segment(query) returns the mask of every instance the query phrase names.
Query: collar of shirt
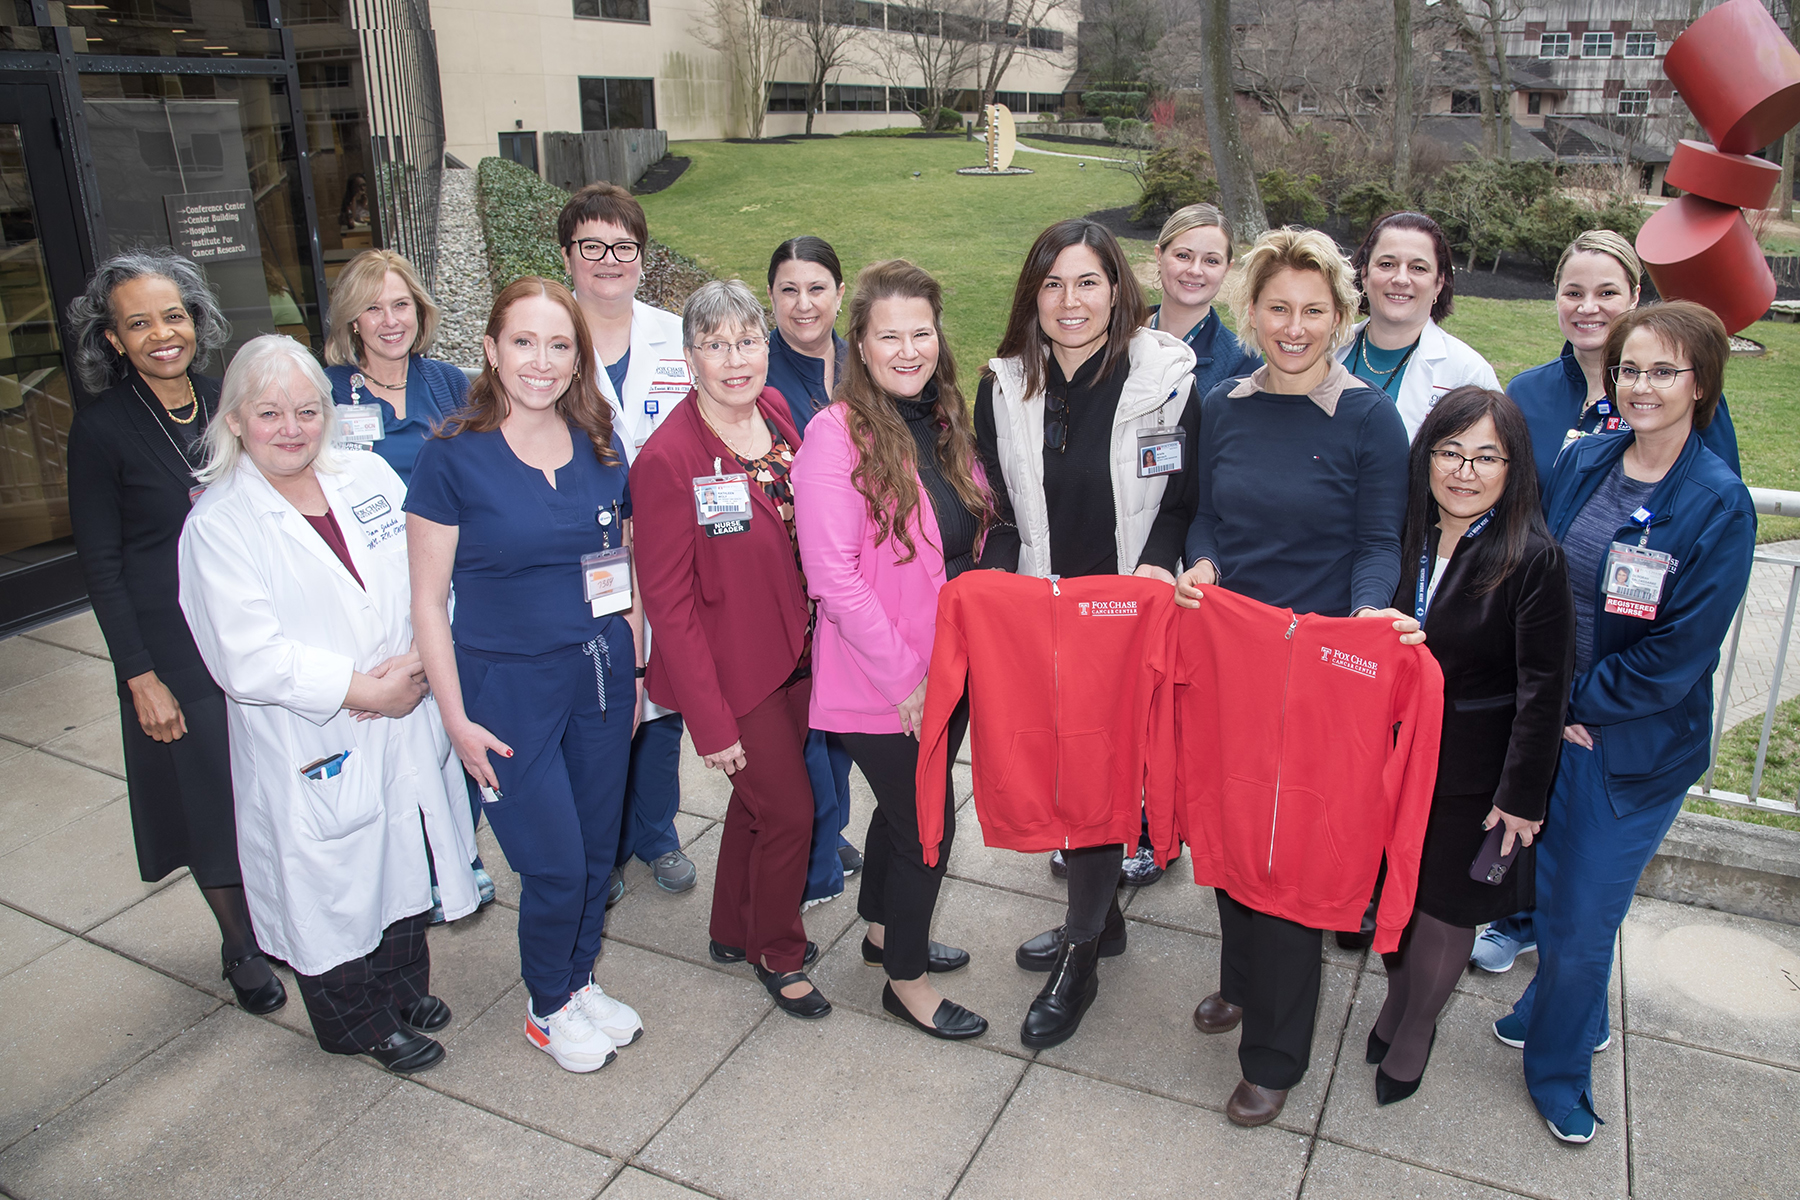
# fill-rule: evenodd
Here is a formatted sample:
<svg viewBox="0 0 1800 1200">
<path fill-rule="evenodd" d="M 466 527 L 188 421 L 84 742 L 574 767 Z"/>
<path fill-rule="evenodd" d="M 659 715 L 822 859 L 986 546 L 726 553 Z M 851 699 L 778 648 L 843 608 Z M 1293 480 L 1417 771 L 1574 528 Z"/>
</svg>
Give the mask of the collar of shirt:
<svg viewBox="0 0 1800 1200">
<path fill-rule="evenodd" d="M 1363 386 L 1343 364 L 1333 359 L 1326 377 L 1305 395 L 1329 416 L 1333 416 L 1342 393 L 1350 387 Z M 1264 364 L 1240 381 L 1228 395 L 1233 398 L 1240 398 L 1260 391 L 1274 393 L 1268 385 L 1268 366 Z"/>
</svg>

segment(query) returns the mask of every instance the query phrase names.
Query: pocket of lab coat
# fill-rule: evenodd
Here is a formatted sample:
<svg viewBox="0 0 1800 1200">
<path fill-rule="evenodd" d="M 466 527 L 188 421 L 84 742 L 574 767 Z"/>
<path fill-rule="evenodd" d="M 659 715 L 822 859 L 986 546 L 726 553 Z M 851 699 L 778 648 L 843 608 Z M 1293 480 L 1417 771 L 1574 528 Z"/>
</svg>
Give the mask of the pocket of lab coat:
<svg viewBox="0 0 1800 1200">
<path fill-rule="evenodd" d="M 301 776 L 301 819 L 306 832 L 319 841 L 339 840 L 377 821 L 381 814 L 382 808 L 376 780 L 367 769 L 367 755 L 357 750 L 347 757 L 340 772 L 330 779 L 315 780 Z"/>
</svg>

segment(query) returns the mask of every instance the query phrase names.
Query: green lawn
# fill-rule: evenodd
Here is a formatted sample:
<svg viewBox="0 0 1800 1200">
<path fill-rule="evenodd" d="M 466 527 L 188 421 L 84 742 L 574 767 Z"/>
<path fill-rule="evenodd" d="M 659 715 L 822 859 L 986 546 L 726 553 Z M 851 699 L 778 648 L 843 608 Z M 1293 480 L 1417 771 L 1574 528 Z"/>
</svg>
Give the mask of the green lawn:
<svg viewBox="0 0 1800 1200">
<path fill-rule="evenodd" d="M 1030 155 L 1034 175 L 990 178 L 958 176 L 955 168 L 982 163 L 982 144 L 950 139 L 847 138 L 762 146 L 706 142 L 676 143 L 669 152 L 693 159 L 683 177 L 664 191 L 642 197 L 653 235 L 722 277 L 741 276 L 762 295 L 770 252 L 787 237 L 814 233 L 833 244 L 849 277 L 869 261 L 906 257 L 936 275 L 945 288 L 946 336 L 969 380 L 998 345 L 1023 255 L 1038 232 L 1054 221 L 1132 202 L 1137 188 L 1126 176 L 1072 160 Z"/>
<path fill-rule="evenodd" d="M 673 186 L 642 198 L 654 236 L 722 277 L 741 276 L 762 294 L 770 252 L 787 237 L 811 232 L 832 242 L 851 277 L 861 265 L 883 258 L 906 257 L 933 272 L 945 286 L 947 336 L 969 380 L 998 345 L 1022 256 L 1039 230 L 1055 220 L 1134 202 L 1137 190 L 1129 178 L 1096 162 L 1036 155 L 1020 156 L 1036 175 L 993 178 L 957 176 L 956 167 L 980 164 L 983 146 L 959 139 L 826 138 L 777 146 L 685 141 L 670 148 L 693 163 Z M 1734 358 L 1725 380 L 1748 483 L 1800 491 L 1800 325 L 1759 322 L 1746 333 L 1769 348 L 1762 358 Z M 1561 351 L 1552 299 L 1504 302 L 1463 296 L 1445 327 L 1489 358 L 1503 382 Z M 1763 519 L 1762 540 L 1800 536 L 1800 519 Z M 1149 259 L 1148 248 L 1136 241 L 1126 246 L 1135 263 Z"/>
<path fill-rule="evenodd" d="M 1758 796 L 1792 803 L 1800 792 L 1800 699 L 1787 701 L 1778 708 Z M 1713 785 L 1715 790 L 1748 795 L 1763 719 L 1759 716 L 1736 725 L 1725 734 Z M 1692 811 L 1800 831 L 1800 816 L 1759 811 L 1701 801 L 1688 801 L 1686 807 Z"/>
</svg>

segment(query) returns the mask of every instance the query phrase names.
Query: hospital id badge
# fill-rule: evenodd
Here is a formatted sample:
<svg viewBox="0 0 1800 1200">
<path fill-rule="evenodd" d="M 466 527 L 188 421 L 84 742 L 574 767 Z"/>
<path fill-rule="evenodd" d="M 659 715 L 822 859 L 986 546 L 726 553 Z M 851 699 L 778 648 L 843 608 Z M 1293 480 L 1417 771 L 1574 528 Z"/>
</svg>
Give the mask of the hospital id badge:
<svg viewBox="0 0 1800 1200">
<path fill-rule="evenodd" d="M 1179 472 L 1183 469 L 1183 444 L 1184 430 L 1178 426 L 1138 430 L 1136 437 L 1138 463 L 1137 478 L 1159 477 Z"/>
<path fill-rule="evenodd" d="M 336 406 L 341 429 L 341 436 L 347 440 L 367 443 L 382 440 L 386 437 L 379 405 L 371 404 L 340 404 Z"/>
<path fill-rule="evenodd" d="M 592 616 L 596 618 L 628 610 L 632 607 L 631 555 L 629 546 L 583 555 L 581 561 L 585 600 L 590 603 Z"/>
<path fill-rule="evenodd" d="M 693 481 L 697 518 L 709 538 L 746 531 L 751 517 L 751 503 L 748 475 L 740 474 L 695 477 Z"/>
<path fill-rule="evenodd" d="M 1606 562 L 1604 589 L 1604 612 L 1650 620 L 1655 618 L 1665 577 L 1676 569 L 1676 560 L 1666 553 L 1613 541 Z"/>
</svg>

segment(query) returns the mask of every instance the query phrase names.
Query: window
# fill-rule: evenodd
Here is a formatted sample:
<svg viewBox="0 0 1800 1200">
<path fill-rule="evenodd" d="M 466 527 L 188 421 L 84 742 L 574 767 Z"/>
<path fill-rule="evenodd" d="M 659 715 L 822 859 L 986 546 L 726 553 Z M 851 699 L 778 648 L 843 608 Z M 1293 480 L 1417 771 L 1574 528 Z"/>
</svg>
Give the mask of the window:
<svg viewBox="0 0 1800 1200">
<path fill-rule="evenodd" d="M 535 131 L 501 132 L 498 136 L 500 157 L 524 166 L 535 174 L 538 170 L 538 156 L 537 135 Z"/>
<path fill-rule="evenodd" d="M 1454 114 L 1473 114 L 1481 112 L 1479 95 L 1477 91 L 1459 90 L 1451 92 L 1451 107 L 1450 111 Z"/>
<path fill-rule="evenodd" d="M 1648 114 L 1649 106 L 1649 92 L 1645 90 L 1623 90 L 1619 93 L 1616 112 L 1621 116 L 1643 116 Z"/>
<path fill-rule="evenodd" d="M 1625 34 L 1624 58 L 1654 58 L 1656 54 L 1657 36 L 1653 31 L 1636 31 Z"/>
<path fill-rule="evenodd" d="M 635 128 L 649 129 L 656 128 L 653 79 L 579 78 L 582 131 Z"/>
<path fill-rule="evenodd" d="M 773 113 L 787 112 L 802 113 L 806 111 L 807 85 L 803 83 L 792 83 L 774 82 L 769 85 L 769 98 L 766 111 Z"/>
<path fill-rule="evenodd" d="M 1538 58 L 1543 59 L 1567 58 L 1570 54 L 1571 38 L 1568 32 L 1546 33 L 1541 35 Z"/>
<path fill-rule="evenodd" d="M 1063 31 L 1034 27 L 1029 30 L 1028 39 L 1030 48 L 1037 50 L 1045 50 L 1053 52 L 1061 52 L 1064 47 L 1064 36 Z"/>
<path fill-rule="evenodd" d="M 574 0 L 574 16 L 581 17 L 648 23 L 650 19 L 648 0 Z"/>
<path fill-rule="evenodd" d="M 883 112 L 887 110 L 885 88 L 880 86 L 848 85 L 827 85 L 824 108 L 829 112 Z"/>
<path fill-rule="evenodd" d="M 1581 56 L 1585 59 L 1612 57 L 1614 46 L 1614 34 L 1608 31 L 1606 32 L 1588 32 L 1583 35 Z"/>
<path fill-rule="evenodd" d="M 1542 93 L 1534 91 L 1528 93 L 1527 102 L 1527 111 L 1529 115 L 1540 115 L 1542 110 Z"/>
<path fill-rule="evenodd" d="M 1296 111 L 1301 114 L 1314 114 L 1319 112 L 1319 105 L 1317 97 L 1311 93 L 1301 92 L 1297 99 Z"/>
</svg>

